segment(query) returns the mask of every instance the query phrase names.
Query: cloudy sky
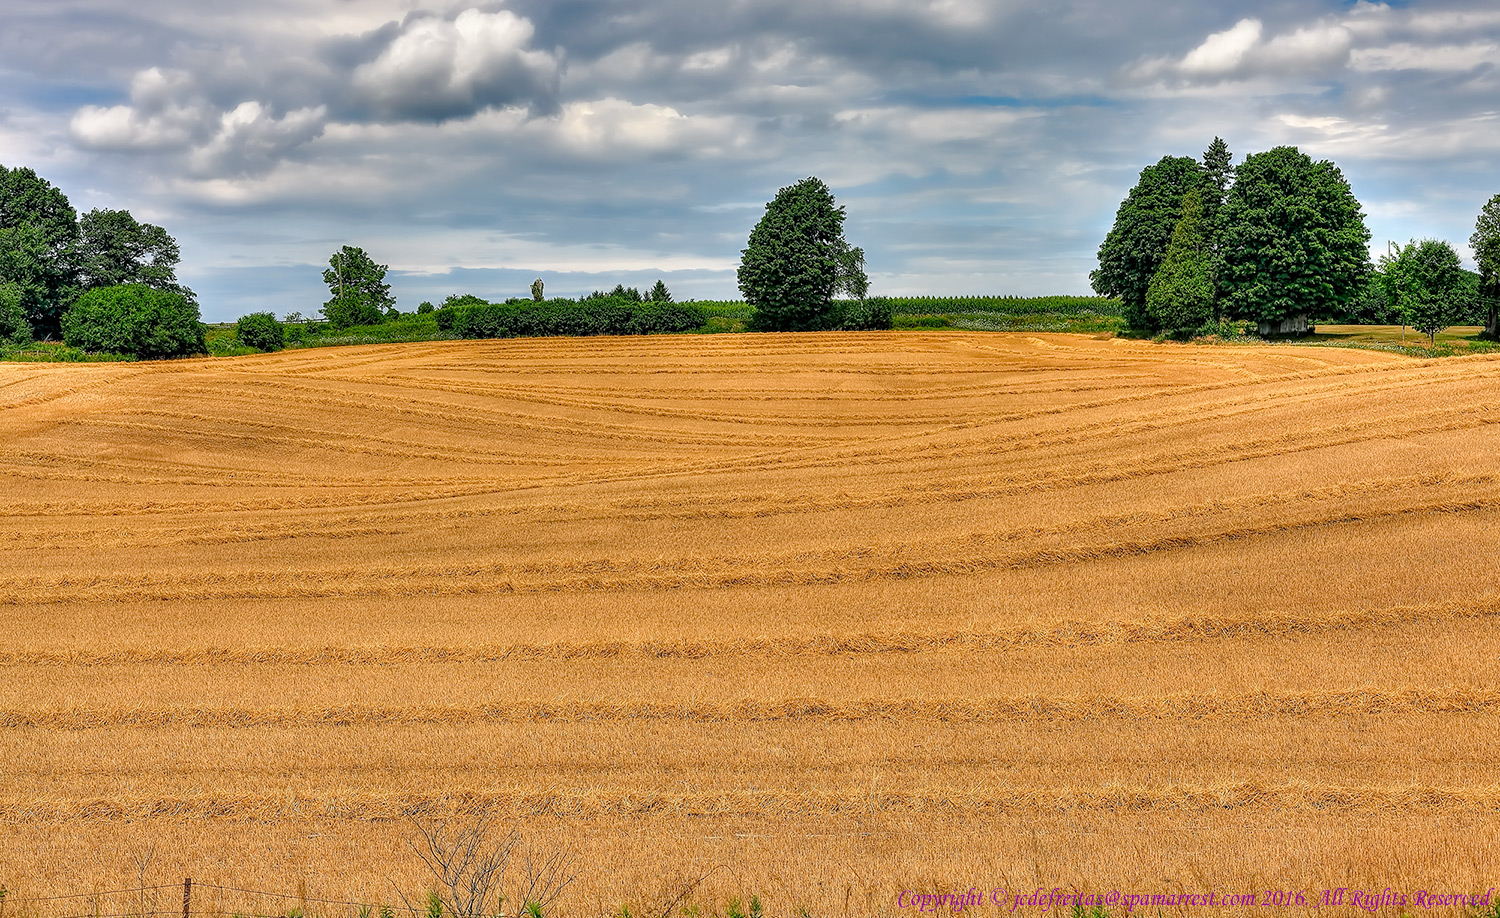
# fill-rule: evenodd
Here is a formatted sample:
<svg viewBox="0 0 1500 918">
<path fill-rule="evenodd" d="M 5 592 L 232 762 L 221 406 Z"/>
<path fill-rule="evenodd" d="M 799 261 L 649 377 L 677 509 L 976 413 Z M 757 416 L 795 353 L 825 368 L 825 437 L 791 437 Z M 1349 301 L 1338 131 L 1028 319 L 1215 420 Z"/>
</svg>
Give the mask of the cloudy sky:
<svg viewBox="0 0 1500 918">
<path fill-rule="evenodd" d="M 846 237 L 866 249 L 874 293 L 1085 294 L 1097 247 L 1140 169 L 1165 154 L 1199 156 L 1217 134 L 1241 157 L 1284 143 L 1338 163 L 1364 206 L 1376 245 L 1430 236 L 1451 240 L 1464 256 L 1478 210 L 1500 186 L 1500 9 L 1492 0 L 1174 2 L 1139 0 L 472 0 L 8 0 L 0 45 L 0 164 L 30 166 L 64 190 L 78 209 L 123 208 L 169 229 L 184 250 L 179 276 L 198 292 L 206 319 L 228 319 L 259 309 L 312 314 L 327 296 L 318 272 L 339 244 L 357 244 L 389 266 L 401 309 L 458 291 L 494 298 L 523 294 L 538 275 L 557 296 L 664 278 L 678 298 L 737 298 L 733 272 L 749 231 L 777 189 L 809 174 L 824 179 L 847 209 Z"/>
</svg>

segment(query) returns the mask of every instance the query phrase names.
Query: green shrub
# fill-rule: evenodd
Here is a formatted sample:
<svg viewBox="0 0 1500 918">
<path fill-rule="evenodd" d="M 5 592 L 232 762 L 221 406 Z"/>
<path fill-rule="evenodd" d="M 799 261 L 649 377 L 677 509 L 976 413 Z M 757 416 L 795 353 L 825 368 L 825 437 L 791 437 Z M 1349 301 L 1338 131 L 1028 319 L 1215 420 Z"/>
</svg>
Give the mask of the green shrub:
<svg viewBox="0 0 1500 918">
<path fill-rule="evenodd" d="M 196 305 L 181 293 L 135 284 L 127 284 L 93 289 L 83 294 L 64 315 L 61 326 L 67 345 L 86 351 L 118 353 L 149 359 L 206 354 L 205 330 Z"/>
<path fill-rule="evenodd" d="M 271 312 L 261 312 L 247 315 L 237 320 L 236 327 L 236 336 L 243 345 L 264 352 L 279 350 L 284 346 L 285 340 L 283 327 Z"/>
</svg>

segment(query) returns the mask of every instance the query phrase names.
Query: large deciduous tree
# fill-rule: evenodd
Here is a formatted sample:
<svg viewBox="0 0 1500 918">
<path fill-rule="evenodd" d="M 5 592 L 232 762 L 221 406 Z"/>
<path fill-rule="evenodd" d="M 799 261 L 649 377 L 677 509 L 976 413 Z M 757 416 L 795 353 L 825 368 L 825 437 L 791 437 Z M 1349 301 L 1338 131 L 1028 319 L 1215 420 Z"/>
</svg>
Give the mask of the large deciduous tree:
<svg viewBox="0 0 1500 918">
<path fill-rule="evenodd" d="M 849 246 L 843 236 L 844 208 L 835 204 L 833 194 L 821 180 L 811 177 L 779 190 L 750 234 L 737 274 L 739 289 L 755 311 L 752 323 L 756 329 L 771 331 L 815 330 L 836 327 L 841 319 L 832 297 L 842 289 L 862 298 L 869 284 L 863 270 L 863 250 Z"/>
<path fill-rule="evenodd" d="M 1205 230 L 1203 192 L 1194 188 L 1184 195 L 1180 215 L 1160 267 L 1152 279 L 1146 295 L 1146 312 L 1154 326 L 1170 333 L 1184 335 L 1192 332 L 1213 320 L 1215 294 L 1212 251 Z"/>
<path fill-rule="evenodd" d="M 1120 205 L 1113 226 L 1098 250 L 1098 268 L 1089 275 L 1093 289 L 1102 296 L 1120 297 L 1127 323 L 1134 328 L 1151 331 L 1156 328 L 1146 308 L 1147 293 L 1153 278 L 1161 266 L 1182 208 L 1183 197 L 1190 191 L 1202 188 L 1205 182 L 1204 168 L 1193 158 L 1168 156 L 1141 171 L 1138 181 Z"/>
<path fill-rule="evenodd" d="M 8 168 L 0 164 L 0 282 L 10 282 L 22 289 L 22 306 L 31 329 L 40 336 L 59 334 L 61 317 L 75 294 L 75 249 L 79 233 L 76 213 L 64 194 L 28 167 Z"/>
<path fill-rule="evenodd" d="M 1458 255 L 1447 242 L 1433 239 L 1412 242 L 1381 257 L 1379 267 L 1381 283 L 1404 324 L 1429 335 L 1430 343 L 1435 343 L 1435 333 L 1452 324 L 1464 309 L 1470 288 Z"/>
<path fill-rule="evenodd" d="M 345 245 L 330 257 L 330 267 L 321 273 L 333 296 L 323 306 L 324 317 L 336 328 L 379 323 L 385 318 L 386 311 L 394 306 L 395 299 L 390 292 L 390 285 L 383 281 L 389 266 L 377 264 L 362 248 Z"/>
<path fill-rule="evenodd" d="M 81 283 L 85 289 L 126 284 L 141 284 L 159 289 L 186 292 L 177 283 L 175 268 L 180 260 L 178 243 L 161 226 L 139 222 L 126 210 L 104 210 L 94 209 L 80 219 L 77 263 Z"/>
<path fill-rule="evenodd" d="M 1281 147 L 1247 157 L 1237 169 L 1223 209 L 1223 273 L 1219 280 L 1220 290 L 1232 315 L 1258 322 L 1263 333 L 1306 331 L 1308 317 L 1339 312 L 1358 291 L 1368 269 L 1368 232 L 1360 206 L 1339 169 L 1331 161 L 1316 162 L 1293 147 Z"/>
<path fill-rule="evenodd" d="M 1477 219 L 1475 231 L 1470 239 L 1479 274 L 1479 294 L 1486 305 L 1486 333 L 1492 337 L 1500 336 L 1500 324 L 1497 320 L 1497 314 L 1500 310 L 1500 193 L 1484 205 Z"/>
</svg>

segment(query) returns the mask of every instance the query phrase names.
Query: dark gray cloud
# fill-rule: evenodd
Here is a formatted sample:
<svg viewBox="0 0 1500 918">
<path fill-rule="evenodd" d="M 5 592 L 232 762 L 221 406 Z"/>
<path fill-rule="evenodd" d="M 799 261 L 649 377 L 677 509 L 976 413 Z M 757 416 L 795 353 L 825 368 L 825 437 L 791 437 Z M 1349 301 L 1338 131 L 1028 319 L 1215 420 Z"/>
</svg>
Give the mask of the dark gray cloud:
<svg viewBox="0 0 1500 918">
<path fill-rule="evenodd" d="M 187 6 L 168 0 L 19 0 L 0 39 L 0 162 L 32 164 L 86 206 L 126 207 L 176 233 L 184 249 L 183 275 L 201 291 L 207 314 L 230 318 L 262 293 L 306 314 L 320 302 L 317 266 L 343 241 L 362 245 L 393 266 L 399 296 L 432 299 L 445 284 L 491 295 L 521 292 L 540 273 L 558 293 L 675 276 L 690 296 L 734 296 L 733 266 L 762 205 L 782 186 L 811 173 L 826 179 L 848 209 L 848 236 L 865 248 L 877 292 L 1085 292 L 1096 246 L 1140 168 L 1165 154 L 1198 155 L 1217 134 L 1239 155 L 1287 142 L 1340 163 L 1366 207 L 1376 239 L 1433 235 L 1462 244 L 1494 187 L 1500 18 L 1490 3 L 1251 0 L 1227 5 L 1149 3 L 1138 0 L 772 0 L 707 4 L 676 0 L 364 0 L 270 0 L 253 6 L 222 0 Z"/>
</svg>

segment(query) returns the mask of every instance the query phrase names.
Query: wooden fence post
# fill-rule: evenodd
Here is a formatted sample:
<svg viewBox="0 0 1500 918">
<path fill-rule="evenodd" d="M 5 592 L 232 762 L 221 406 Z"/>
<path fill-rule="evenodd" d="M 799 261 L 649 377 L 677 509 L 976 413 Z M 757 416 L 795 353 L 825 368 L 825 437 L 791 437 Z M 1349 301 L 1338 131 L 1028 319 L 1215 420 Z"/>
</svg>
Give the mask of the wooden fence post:
<svg viewBox="0 0 1500 918">
<path fill-rule="evenodd" d="M 182 906 L 182 918 L 190 918 L 191 878 L 184 878 Z"/>
</svg>

